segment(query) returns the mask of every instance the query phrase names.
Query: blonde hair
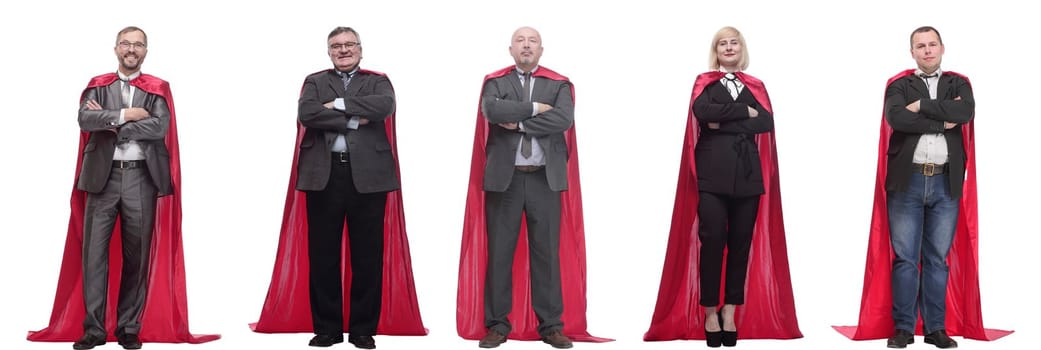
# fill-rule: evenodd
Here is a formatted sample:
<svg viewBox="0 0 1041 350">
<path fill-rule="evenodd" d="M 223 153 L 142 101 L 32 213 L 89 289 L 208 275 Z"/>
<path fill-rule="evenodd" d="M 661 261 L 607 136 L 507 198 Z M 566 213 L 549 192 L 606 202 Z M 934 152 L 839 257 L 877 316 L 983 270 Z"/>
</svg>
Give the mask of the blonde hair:
<svg viewBox="0 0 1041 350">
<path fill-rule="evenodd" d="M 725 37 L 737 36 L 736 37 L 741 46 L 741 57 L 738 63 L 738 68 L 743 71 L 748 67 L 750 59 L 746 42 L 741 32 L 735 28 L 730 26 L 726 26 L 717 31 L 712 40 L 710 45 L 709 62 L 710 69 L 717 70 L 721 67 L 718 60 L 718 42 Z"/>
</svg>

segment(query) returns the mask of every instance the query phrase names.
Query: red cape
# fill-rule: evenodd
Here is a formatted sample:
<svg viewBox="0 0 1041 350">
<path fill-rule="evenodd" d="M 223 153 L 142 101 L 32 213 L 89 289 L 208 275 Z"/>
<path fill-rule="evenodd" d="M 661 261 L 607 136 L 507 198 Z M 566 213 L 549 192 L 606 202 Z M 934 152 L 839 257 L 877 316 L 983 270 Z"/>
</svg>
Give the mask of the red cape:
<svg viewBox="0 0 1041 350">
<path fill-rule="evenodd" d="M 313 327 L 309 297 L 308 227 L 305 192 L 296 190 L 300 143 L 307 128 L 297 123 L 298 130 L 275 264 L 267 296 L 258 322 L 249 325 L 253 331 L 264 333 L 313 332 Z M 422 322 L 417 299 L 406 232 L 401 190 L 388 192 L 384 220 L 384 260 L 381 314 L 376 334 L 391 335 L 426 335 L 427 331 Z M 349 254 L 348 227 L 344 227 L 342 252 L 343 314 L 350 315 L 350 299 L 351 269 Z M 397 153 L 395 119 L 393 114 L 385 120 L 386 133 L 397 165 Z M 376 71 L 360 70 L 364 74 L 386 75 Z M 345 321 L 344 332 L 350 325 Z"/>
<path fill-rule="evenodd" d="M 170 111 L 170 120 L 165 141 L 170 157 L 170 173 L 173 189 L 172 195 L 158 197 L 150 257 L 149 274 L 146 299 L 141 320 L 142 327 L 139 335 L 142 342 L 191 343 L 201 343 L 219 339 L 220 335 L 194 335 L 189 332 L 185 275 L 181 236 L 181 186 L 179 152 L 174 103 L 169 85 L 166 81 L 147 74 L 143 74 L 129 83 L 143 91 L 161 96 L 166 100 Z M 64 254 L 52 314 L 48 327 L 39 331 L 29 331 L 27 340 L 34 341 L 72 342 L 82 337 L 85 312 L 82 287 L 82 241 L 86 192 L 75 189 L 74 184 L 71 199 L 71 211 Z M 115 341 L 116 311 L 122 262 L 120 227 L 117 221 L 111 239 L 109 261 L 110 268 L 106 320 L 108 341 Z M 119 78 L 114 72 L 92 78 L 81 97 L 91 88 L 109 85 Z M 84 148 L 90 133 L 81 132 L 76 168 L 76 177 L 80 173 Z"/>
<path fill-rule="evenodd" d="M 484 324 L 484 291 L 487 256 L 487 238 L 485 208 L 485 196 L 482 183 L 486 160 L 485 150 L 488 134 L 488 122 L 478 107 L 476 127 L 465 211 L 459 272 L 457 302 L 457 331 L 460 337 L 472 340 L 480 339 L 487 331 Z M 564 326 L 562 333 L 576 341 L 602 342 L 611 340 L 592 336 L 587 332 L 586 311 L 586 260 L 576 133 L 574 125 L 566 131 L 565 136 L 569 156 L 567 164 L 568 190 L 561 192 L 560 265 L 564 309 L 562 319 Z M 523 219 L 513 267 L 513 309 L 508 318 L 513 326 L 508 338 L 520 340 L 540 340 L 537 330 L 538 322 L 531 305 L 530 279 L 526 229 Z M 543 66 L 533 73 L 534 77 L 571 82 L 567 78 Z M 486 75 L 484 82 L 510 73 L 516 67 L 510 66 Z M 574 98 L 574 88 L 572 84 L 572 98 Z"/>
<path fill-rule="evenodd" d="M 650 327 L 643 337 L 647 341 L 686 339 L 704 339 L 703 310 L 699 303 L 700 295 L 698 262 L 700 254 L 700 242 L 697 238 L 698 218 L 697 214 L 698 194 L 694 149 L 698 141 L 699 127 L 692 109 L 695 100 L 709 84 L 722 78 L 723 72 L 709 72 L 697 76 L 691 96 L 670 234 L 657 302 Z M 746 287 L 746 305 L 737 309 L 736 319 L 739 332 L 743 339 L 790 339 L 803 337 L 798 328 L 789 271 L 782 214 L 775 138 L 773 131 L 756 135 L 765 192 L 761 198 L 752 243 Z M 762 81 L 738 71 L 738 77 L 761 105 L 772 113 L 770 101 Z"/>
<path fill-rule="evenodd" d="M 963 144 L 966 156 L 966 173 L 960 205 L 960 213 L 952 246 L 948 257 L 949 279 L 947 290 L 947 311 L 945 327 L 949 335 L 979 340 L 996 340 L 1012 332 L 983 328 L 978 275 L 978 223 L 976 169 L 976 160 L 974 144 L 974 123 L 970 121 L 962 126 Z M 880 131 L 875 192 L 859 321 L 857 326 L 832 326 L 838 331 L 853 340 L 883 339 L 893 334 L 891 277 L 893 255 L 890 241 L 885 183 L 888 162 L 887 152 L 892 129 L 886 121 L 883 113 Z M 901 72 L 887 81 L 887 87 L 898 79 L 914 73 L 913 68 Z M 920 317 L 915 329 L 917 334 L 922 334 L 922 323 Z M 968 78 L 958 73 L 943 72 L 963 78 L 968 82 Z"/>
</svg>

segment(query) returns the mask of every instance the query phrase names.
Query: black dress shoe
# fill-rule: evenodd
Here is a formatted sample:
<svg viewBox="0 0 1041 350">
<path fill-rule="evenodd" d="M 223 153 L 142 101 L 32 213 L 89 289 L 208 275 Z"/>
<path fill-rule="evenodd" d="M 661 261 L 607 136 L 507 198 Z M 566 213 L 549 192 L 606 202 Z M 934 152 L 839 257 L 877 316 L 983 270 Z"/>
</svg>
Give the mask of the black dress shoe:
<svg viewBox="0 0 1041 350">
<path fill-rule="evenodd" d="M 375 349 L 376 347 L 375 342 L 373 337 L 369 335 L 358 335 L 350 334 L 348 337 L 348 341 L 356 347 L 362 349 Z"/>
<path fill-rule="evenodd" d="M 309 346 L 318 347 L 329 347 L 335 344 L 342 343 L 344 339 L 342 334 L 331 335 L 327 334 L 317 334 L 309 341 Z"/>
<path fill-rule="evenodd" d="M 92 349 L 96 346 L 104 345 L 106 342 L 106 336 L 104 335 L 85 334 L 73 344 L 73 349 L 80 350 Z"/>
<path fill-rule="evenodd" d="M 945 330 L 939 330 L 926 335 L 925 335 L 924 339 L 925 343 L 930 344 L 934 344 L 938 348 L 944 349 L 951 348 L 957 348 L 958 346 L 956 341 L 952 339 L 946 334 Z"/>
<path fill-rule="evenodd" d="M 118 343 L 125 349 L 142 349 L 142 344 L 137 334 L 125 334 L 117 337 Z"/>
<path fill-rule="evenodd" d="M 559 330 L 555 330 L 550 333 L 541 337 L 543 342 L 550 345 L 555 348 L 560 349 L 569 349 L 573 347 L 573 343 L 568 337 L 564 335 Z"/>
<path fill-rule="evenodd" d="M 898 329 L 892 337 L 888 338 L 887 345 L 888 348 L 905 348 L 909 344 L 914 344 L 914 336 L 911 332 L 904 330 Z"/>
</svg>

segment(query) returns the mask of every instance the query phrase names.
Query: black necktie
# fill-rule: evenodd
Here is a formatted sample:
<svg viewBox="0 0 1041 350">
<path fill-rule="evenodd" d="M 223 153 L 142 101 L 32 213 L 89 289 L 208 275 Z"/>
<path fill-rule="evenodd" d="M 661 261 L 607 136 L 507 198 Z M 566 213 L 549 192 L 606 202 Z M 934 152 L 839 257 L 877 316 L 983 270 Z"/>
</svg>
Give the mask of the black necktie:
<svg viewBox="0 0 1041 350">
<path fill-rule="evenodd" d="M 521 148 L 521 155 L 526 159 L 530 157 L 532 153 L 532 141 L 530 136 L 525 132 L 522 137 Z M 530 102 L 531 100 L 530 94 L 531 90 L 531 73 L 527 71 L 524 75 L 524 79 L 522 85 L 523 94 L 525 102 Z"/>
</svg>

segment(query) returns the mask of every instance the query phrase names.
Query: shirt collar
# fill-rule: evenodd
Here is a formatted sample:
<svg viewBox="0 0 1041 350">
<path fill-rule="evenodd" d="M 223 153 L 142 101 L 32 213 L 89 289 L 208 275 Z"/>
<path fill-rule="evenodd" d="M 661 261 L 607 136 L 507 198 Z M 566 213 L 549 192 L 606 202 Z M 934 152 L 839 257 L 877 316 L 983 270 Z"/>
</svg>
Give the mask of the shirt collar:
<svg viewBox="0 0 1041 350">
<path fill-rule="evenodd" d="M 140 71 L 135 72 L 132 74 L 128 76 L 123 73 L 124 72 L 118 71 L 117 72 L 118 76 L 120 80 L 126 81 L 130 81 L 137 78 L 141 75 Z"/>
</svg>

